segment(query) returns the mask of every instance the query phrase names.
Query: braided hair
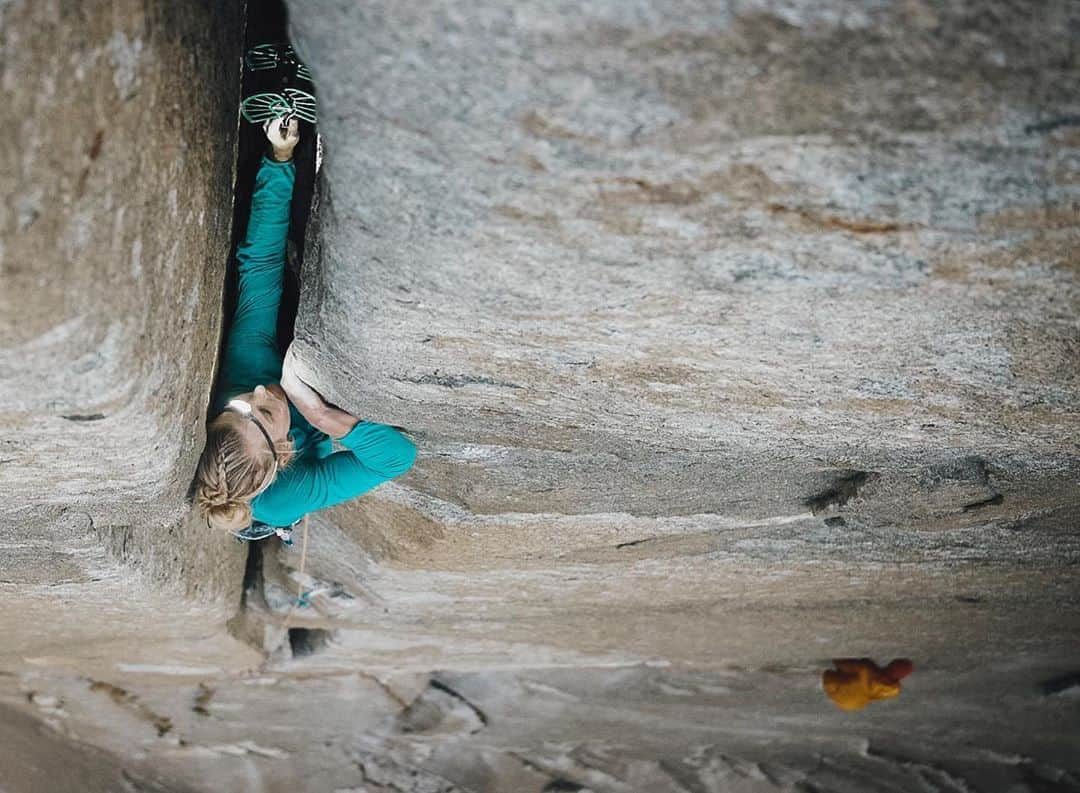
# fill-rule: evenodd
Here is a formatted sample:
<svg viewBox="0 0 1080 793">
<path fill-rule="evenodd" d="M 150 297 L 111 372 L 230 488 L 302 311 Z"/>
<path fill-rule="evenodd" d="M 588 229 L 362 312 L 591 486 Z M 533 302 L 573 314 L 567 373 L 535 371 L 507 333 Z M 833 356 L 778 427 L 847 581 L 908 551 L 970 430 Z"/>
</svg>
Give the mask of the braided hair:
<svg viewBox="0 0 1080 793">
<path fill-rule="evenodd" d="M 250 501 L 272 483 L 273 458 L 268 448 L 260 448 L 253 453 L 248 447 L 238 422 L 227 421 L 223 412 L 207 426 L 207 440 L 196 469 L 196 506 L 212 528 L 233 531 L 247 527 L 252 521 Z M 296 453 L 292 440 L 278 444 L 278 469 L 288 467 Z"/>
</svg>

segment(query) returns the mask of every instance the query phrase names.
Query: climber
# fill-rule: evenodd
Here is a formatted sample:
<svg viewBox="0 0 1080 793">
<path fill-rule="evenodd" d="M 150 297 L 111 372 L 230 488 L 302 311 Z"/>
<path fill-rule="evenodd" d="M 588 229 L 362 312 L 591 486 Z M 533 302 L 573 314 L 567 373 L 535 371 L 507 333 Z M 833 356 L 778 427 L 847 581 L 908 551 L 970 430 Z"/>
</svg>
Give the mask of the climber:
<svg viewBox="0 0 1080 793">
<path fill-rule="evenodd" d="M 239 295 L 222 365 L 215 417 L 207 425 L 207 442 L 197 466 L 195 500 L 209 527 L 230 530 L 241 539 L 252 540 L 276 534 L 289 541 L 285 529 L 315 510 L 348 500 L 410 470 L 416 455 L 415 446 L 394 427 L 359 419 L 327 403 L 297 375 L 292 346 L 282 362 L 275 340 L 295 172 L 292 153 L 299 140 L 298 121 L 273 119 L 263 127 L 270 144 L 270 154 L 263 156 L 256 180 L 246 237 L 237 250 Z M 339 441 L 347 450 L 333 453 L 331 439 Z"/>
</svg>

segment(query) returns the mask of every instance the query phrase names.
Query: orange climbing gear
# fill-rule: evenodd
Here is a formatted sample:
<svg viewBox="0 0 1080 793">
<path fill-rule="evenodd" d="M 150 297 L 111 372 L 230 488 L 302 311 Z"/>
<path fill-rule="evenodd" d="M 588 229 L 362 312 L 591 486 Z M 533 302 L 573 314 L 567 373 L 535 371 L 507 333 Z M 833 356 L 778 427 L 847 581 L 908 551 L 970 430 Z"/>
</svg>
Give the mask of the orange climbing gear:
<svg viewBox="0 0 1080 793">
<path fill-rule="evenodd" d="M 913 664 L 908 659 L 895 659 L 883 669 L 869 658 L 855 659 L 833 659 L 835 668 L 824 672 L 822 678 L 822 686 L 829 698 L 842 710 L 849 711 L 860 710 L 872 701 L 896 698 L 901 692 L 900 680 L 913 672 Z"/>
</svg>

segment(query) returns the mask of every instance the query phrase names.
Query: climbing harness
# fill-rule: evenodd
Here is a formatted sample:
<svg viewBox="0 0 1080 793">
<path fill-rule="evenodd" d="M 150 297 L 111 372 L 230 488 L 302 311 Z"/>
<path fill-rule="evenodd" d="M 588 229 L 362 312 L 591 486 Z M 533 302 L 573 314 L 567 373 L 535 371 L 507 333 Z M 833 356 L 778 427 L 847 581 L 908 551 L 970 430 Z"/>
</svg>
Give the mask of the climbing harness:
<svg viewBox="0 0 1080 793">
<path fill-rule="evenodd" d="M 286 547 L 293 544 L 292 530 L 299 520 L 286 527 L 273 526 L 256 520 L 249 526 L 239 531 L 233 532 L 233 536 L 240 542 L 252 542 L 261 540 L 274 535 L 278 536 Z"/>
</svg>

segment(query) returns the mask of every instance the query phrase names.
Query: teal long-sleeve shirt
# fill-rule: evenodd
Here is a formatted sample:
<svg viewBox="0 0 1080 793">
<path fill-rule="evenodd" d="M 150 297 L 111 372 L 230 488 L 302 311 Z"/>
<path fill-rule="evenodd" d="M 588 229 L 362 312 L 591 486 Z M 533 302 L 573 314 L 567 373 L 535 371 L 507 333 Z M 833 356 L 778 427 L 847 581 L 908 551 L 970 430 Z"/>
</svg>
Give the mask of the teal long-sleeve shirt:
<svg viewBox="0 0 1080 793">
<path fill-rule="evenodd" d="M 224 356 L 221 379 L 222 383 L 214 413 L 222 411 L 228 400 L 257 386 L 280 382 L 283 363 L 276 346 L 276 331 L 295 171 L 293 162 L 280 163 L 264 157 L 257 175 L 247 233 L 237 252 L 239 275 L 239 297 Z M 339 441 L 347 450 L 334 452 L 331 438 L 315 428 L 289 403 L 291 426 L 289 433 L 298 453 L 290 467 L 280 470 L 272 484 L 251 501 L 253 518 L 269 525 L 286 526 L 320 508 L 347 501 L 407 471 L 415 461 L 416 449 L 412 442 L 390 426 L 362 420 Z"/>
</svg>

